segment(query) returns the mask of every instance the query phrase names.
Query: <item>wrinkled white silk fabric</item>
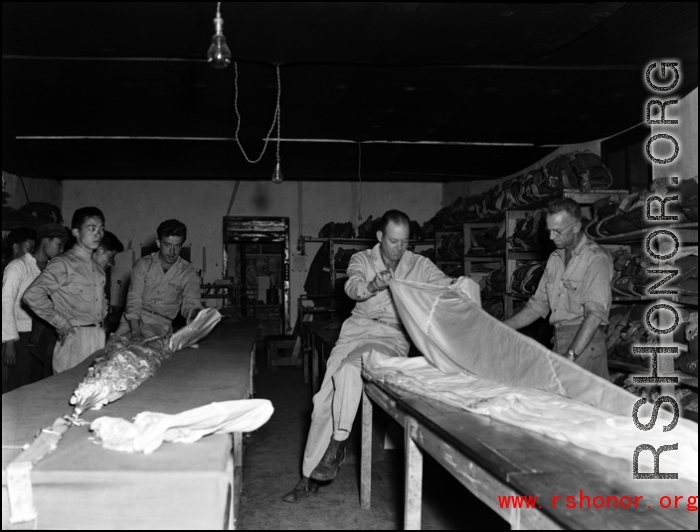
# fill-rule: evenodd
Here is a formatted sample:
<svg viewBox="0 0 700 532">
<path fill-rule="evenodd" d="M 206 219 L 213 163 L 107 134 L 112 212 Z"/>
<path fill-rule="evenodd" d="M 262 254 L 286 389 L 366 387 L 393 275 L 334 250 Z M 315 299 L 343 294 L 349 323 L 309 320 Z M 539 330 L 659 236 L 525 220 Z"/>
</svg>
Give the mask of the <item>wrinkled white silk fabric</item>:
<svg viewBox="0 0 700 532">
<path fill-rule="evenodd" d="M 565 396 L 620 415 L 629 415 L 637 397 L 571 362 L 564 357 L 551 351 L 538 342 L 514 330 L 488 314 L 471 298 L 466 290 L 457 290 L 414 282 L 391 280 L 392 294 L 403 324 L 417 347 L 433 365 L 445 373 L 467 372 L 480 377 L 503 383 L 531 387 Z"/>
<path fill-rule="evenodd" d="M 271 401 L 264 399 L 248 399 L 213 403 L 173 415 L 149 412 L 142 412 L 136 416 L 133 423 L 121 418 L 101 417 L 93 421 L 90 427 L 104 448 L 117 451 L 152 453 L 164 442 L 193 443 L 205 436 L 211 434 L 239 432 L 251 432 L 266 423 L 272 415 L 274 410 Z"/>
<path fill-rule="evenodd" d="M 529 338 L 506 326 L 486 313 L 463 291 L 410 282 L 391 280 L 391 288 L 400 316 L 413 341 L 426 357 L 404 358 L 387 357 L 376 351 L 365 355 L 363 369 L 372 379 L 384 381 L 416 393 L 541 434 L 610 456 L 632 460 L 632 452 L 640 443 L 648 443 L 656 447 L 678 443 L 678 450 L 661 454 L 661 471 L 678 472 L 680 477 L 698 481 L 698 433 L 696 423 L 680 418 L 671 432 L 663 432 L 663 427 L 671 423 L 672 415 L 664 410 L 660 411 L 654 428 L 648 431 L 639 431 L 632 418 L 632 410 L 638 397 L 581 368 Z M 641 473 L 653 471 L 653 455 L 646 450 L 639 455 Z M 639 421 L 644 424 L 649 422 L 653 405 L 648 403 L 639 409 Z"/>
</svg>

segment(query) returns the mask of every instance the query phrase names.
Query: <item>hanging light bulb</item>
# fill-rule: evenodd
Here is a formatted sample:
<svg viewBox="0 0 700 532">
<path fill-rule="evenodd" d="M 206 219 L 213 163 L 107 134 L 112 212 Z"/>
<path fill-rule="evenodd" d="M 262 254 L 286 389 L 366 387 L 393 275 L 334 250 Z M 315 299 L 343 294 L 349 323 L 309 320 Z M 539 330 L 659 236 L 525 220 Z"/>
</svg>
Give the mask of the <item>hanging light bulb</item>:
<svg viewBox="0 0 700 532">
<path fill-rule="evenodd" d="M 215 31 L 212 41 L 207 54 L 208 62 L 215 68 L 224 68 L 231 62 L 231 52 L 226 43 L 226 39 L 223 33 L 223 19 L 220 13 L 220 2 L 218 1 L 216 18 L 214 19 Z"/>
<path fill-rule="evenodd" d="M 278 184 L 283 182 L 284 178 L 281 170 L 281 166 L 279 160 L 278 160 L 272 175 L 272 182 Z"/>
</svg>

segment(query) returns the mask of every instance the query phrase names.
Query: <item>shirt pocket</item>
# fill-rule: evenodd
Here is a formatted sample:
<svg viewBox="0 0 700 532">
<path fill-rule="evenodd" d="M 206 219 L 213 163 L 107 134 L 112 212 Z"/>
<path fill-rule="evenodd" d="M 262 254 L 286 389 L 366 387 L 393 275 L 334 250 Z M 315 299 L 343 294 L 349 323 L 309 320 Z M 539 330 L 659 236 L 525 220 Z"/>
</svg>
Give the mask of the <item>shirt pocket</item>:
<svg viewBox="0 0 700 532">
<path fill-rule="evenodd" d="M 179 305 L 182 300 L 182 295 L 184 290 L 183 287 L 173 283 L 168 283 L 167 288 L 167 292 L 164 298 L 167 304 Z"/>
<path fill-rule="evenodd" d="M 569 279 L 565 279 L 562 283 L 566 294 L 565 299 L 566 310 L 570 313 L 575 314 L 582 314 L 582 287 L 580 281 Z"/>
<path fill-rule="evenodd" d="M 83 301 L 87 303 L 93 303 L 97 296 L 97 288 L 91 283 L 77 282 L 73 283 L 72 292 L 78 300 Z"/>
</svg>

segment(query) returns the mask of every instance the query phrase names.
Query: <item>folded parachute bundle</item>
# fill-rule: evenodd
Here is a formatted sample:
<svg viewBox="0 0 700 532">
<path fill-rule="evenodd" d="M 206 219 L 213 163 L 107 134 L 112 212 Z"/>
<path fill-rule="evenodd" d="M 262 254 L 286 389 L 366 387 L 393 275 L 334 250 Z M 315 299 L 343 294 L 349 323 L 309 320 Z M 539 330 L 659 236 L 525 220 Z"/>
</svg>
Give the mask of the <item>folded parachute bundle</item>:
<svg viewBox="0 0 700 532">
<path fill-rule="evenodd" d="M 505 268 L 502 267 L 491 270 L 486 279 L 486 288 L 481 292 L 485 296 L 495 296 L 502 295 L 506 290 L 506 273 Z"/>
<path fill-rule="evenodd" d="M 350 259 L 353 255 L 359 251 L 357 248 L 346 249 L 339 247 L 334 257 L 334 267 L 337 269 L 347 269 Z"/>
<path fill-rule="evenodd" d="M 441 235 L 439 245 L 436 252 L 436 258 L 439 260 L 458 260 L 462 258 L 464 254 L 464 246 L 463 233 L 459 232 L 445 235 Z"/>
<path fill-rule="evenodd" d="M 536 291 L 541 278 L 544 274 L 546 263 L 538 262 L 533 263 L 529 262 L 521 265 L 514 271 L 511 286 L 511 290 L 516 293 L 524 295 L 533 295 Z"/>
<path fill-rule="evenodd" d="M 420 250 L 418 254 L 427 258 L 434 262 L 437 261 L 434 247 L 431 247 L 431 248 Z"/>
<path fill-rule="evenodd" d="M 357 227 L 357 237 L 364 239 L 372 239 L 376 238 L 376 227 L 378 224 L 378 220 L 374 220 L 372 215 L 369 215 L 365 221 Z"/>
<path fill-rule="evenodd" d="M 599 156 L 589 151 L 561 154 L 547 162 L 544 167 L 545 175 L 555 183 L 560 184 L 563 188 L 576 189 L 587 192 L 593 189 L 605 189 L 610 187 L 613 181 L 611 172 L 603 163 Z"/>
<path fill-rule="evenodd" d="M 464 267 L 462 263 L 448 263 L 446 264 L 441 264 L 440 268 L 447 276 L 455 278 L 460 277 L 464 275 Z"/>
<path fill-rule="evenodd" d="M 552 247 L 552 243 L 549 237 L 549 232 L 546 225 L 546 209 L 538 209 L 527 213 L 525 218 L 518 220 L 512 236 L 510 237 L 510 241 L 513 248 L 517 250 L 531 250 L 537 248 L 543 248 Z"/>
<path fill-rule="evenodd" d="M 585 230 L 589 236 L 596 238 L 623 234 L 656 225 L 662 225 L 668 223 L 685 223 L 697 221 L 697 178 L 686 179 L 677 184 L 673 183 L 670 178 L 660 178 L 653 181 L 649 190 L 638 191 L 628 195 L 617 205 L 611 200 L 607 202 L 603 200 L 594 205 L 595 217 L 587 226 Z M 667 201 L 664 211 L 667 216 L 676 216 L 676 220 L 649 220 L 647 216 L 647 203 L 650 198 L 657 198 L 650 203 L 651 208 L 650 215 L 660 215 L 660 200 L 674 196 L 678 196 L 678 200 Z"/>
<path fill-rule="evenodd" d="M 329 222 L 322 227 L 318 234 L 319 238 L 355 238 L 355 231 L 351 221 L 344 223 Z"/>
<path fill-rule="evenodd" d="M 488 253 L 492 253 L 505 250 L 506 244 L 505 220 L 481 233 L 475 233 L 474 237 L 481 248 L 482 248 Z M 472 253 L 477 255 L 477 250 L 473 250 Z"/>
</svg>

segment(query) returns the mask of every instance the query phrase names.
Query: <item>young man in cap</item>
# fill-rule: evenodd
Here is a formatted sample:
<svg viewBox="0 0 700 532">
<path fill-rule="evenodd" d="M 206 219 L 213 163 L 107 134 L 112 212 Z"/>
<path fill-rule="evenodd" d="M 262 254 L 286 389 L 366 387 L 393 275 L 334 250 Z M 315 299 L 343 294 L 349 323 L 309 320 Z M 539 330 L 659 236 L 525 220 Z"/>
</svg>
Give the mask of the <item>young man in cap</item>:
<svg viewBox="0 0 700 532">
<path fill-rule="evenodd" d="M 35 247 L 36 233 L 34 229 L 27 227 L 20 227 L 13 230 L 8 234 L 3 247 L 3 271 L 10 261 L 20 258 L 27 253 L 31 253 Z"/>
<path fill-rule="evenodd" d="M 608 323 L 608 317 L 612 301 L 611 284 L 614 273 L 612 259 L 606 250 L 588 238 L 582 230 L 580 206 L 570 198 L 553 200 L 549 203 L 546 223 L 550 233 L 550 238 L 557 248 L 550 256 L 536 292 L 519 312 L 503 322 L 514 329 L 520 329 L 549 314 L 551 323 L 555 328 L 554 350 L 582 367 L 599 376 L 608 379 L 607 354 L 605 338 L 601 327 Z"/>
<path fill-rule="evenodd" d="M 126 309 L 116 334 L 129 337 L 135 342 L 149 337 L 166 335 L 172 333 L 172 321 L 180 311 L 189 323 L 202 308 L 201 301 L 201 289 L 195 269 L 191 264 L 180 257 L 182 246 L 186 239 L 187 231 L 185 224 L 174 219 L 163 221 L 157 228 L 157 241 L 158 251 L 139 259 L 133 266 L 127 300 Z"/>
<path fill-rule="evenodd" d="M 47 266 L 48 262 L 63 251 L 64 242 L 68 237 L 66 230 L 58 224 L 51 223 L 40 226 L 36 231 L 36 239 L 37 243 L 32 252 L 25 254 L 9 263 L 3 274 L 2 299 L 2 328 L 3 358 L 2 362 L 3 392 L 9 391 L 39 379 L 42 373 L 42 361 L 30 355 L 32 345 L 31 336 L 36 324 L 21 303 L 22 297 L 27 288 Z"/>
<path fill-rule="evenodd" d="M 75 366 L 105 345 L 104 318 L 107 313 L 107 302 L 104 296 L 105 276 L 103 268 L 92 259 L 93 252 L 100 246 L 104 232 L 104 215 L 97 207 L 83 207 L 74 213 L 71 232 L 77 241 L 70 250 L 53 260 L 25 292 L 24 301 L 38 316 L 56 328 L 59 339 L 53 354 L 53 371 L 59 373 Z"/>
</svg>

